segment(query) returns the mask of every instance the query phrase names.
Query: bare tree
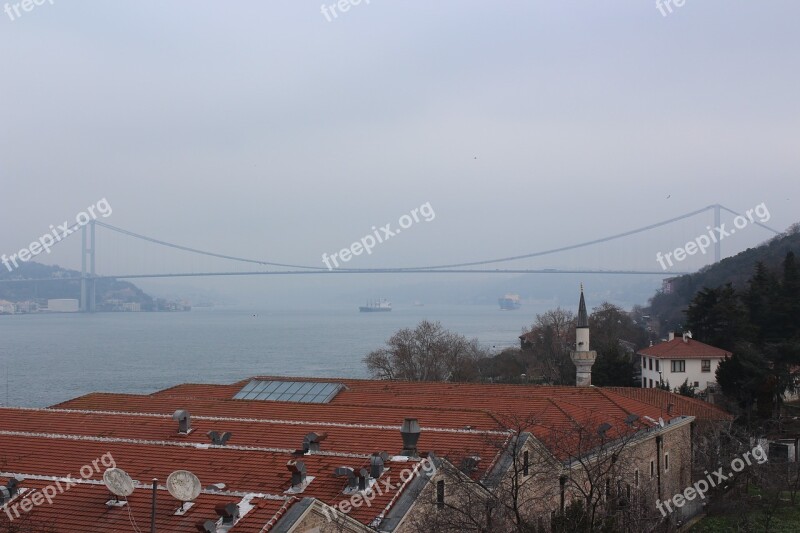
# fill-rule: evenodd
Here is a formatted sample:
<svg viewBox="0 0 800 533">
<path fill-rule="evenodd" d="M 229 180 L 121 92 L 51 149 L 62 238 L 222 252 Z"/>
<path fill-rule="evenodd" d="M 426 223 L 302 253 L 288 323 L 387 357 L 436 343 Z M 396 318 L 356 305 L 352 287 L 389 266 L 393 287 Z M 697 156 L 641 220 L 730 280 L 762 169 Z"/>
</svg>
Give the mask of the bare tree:
<svg viewBox="0 0 800 533">
<path fill-rule="evenodd" d="M 423 320 L 415 329 L 405 328 L 398 331 L 387 341 L 386 347 L 374 351 L 365 357 L 364 361 L 370 373 L 374 378 L 388 380 L 427 381 L 476 381 L 478 377 L 478 361 L 488 355 L 487 351 L 479 345 L 477 339 L 469 340 L 463 336 L 444 329 L 440 323 Z"/>
</svg>

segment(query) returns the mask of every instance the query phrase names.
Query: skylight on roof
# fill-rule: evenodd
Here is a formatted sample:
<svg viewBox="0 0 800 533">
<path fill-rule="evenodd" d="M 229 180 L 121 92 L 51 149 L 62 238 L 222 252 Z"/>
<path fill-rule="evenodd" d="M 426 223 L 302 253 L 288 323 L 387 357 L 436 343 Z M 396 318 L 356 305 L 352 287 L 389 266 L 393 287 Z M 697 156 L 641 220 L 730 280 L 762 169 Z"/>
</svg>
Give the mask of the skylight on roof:
<svg viewBox="0 0 800 533">
<path fill-rule="evenodd" d="M 329 403 L 345 386 L 339 383 L 285 381 L 262 380 L 252 380 L 235 395 L 233 399 L 248 400 L 275 401 L 305 403 Z"/>
</svg>

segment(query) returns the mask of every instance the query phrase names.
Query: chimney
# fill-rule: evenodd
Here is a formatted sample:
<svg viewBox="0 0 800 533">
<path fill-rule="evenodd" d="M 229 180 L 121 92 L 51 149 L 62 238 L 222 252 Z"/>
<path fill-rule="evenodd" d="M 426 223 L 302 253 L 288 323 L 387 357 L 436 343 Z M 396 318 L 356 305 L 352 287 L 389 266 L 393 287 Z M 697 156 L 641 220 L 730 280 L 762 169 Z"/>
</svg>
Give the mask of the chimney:
<svg viewBox="0 0 800 533">
<path fill-rule="evenodd" d="M 183 409 L 179 409 L 174 412 L 172 419 L 179 422 L 179 428 L 178 432 L 182 435 L 187 435 L 192 432 L 191 426 L 190 415 L 188 411 Z"/>
<path fill-rule="evenodd" d="M 412 457 L 417 457 L 417 444 L 420 436 L 421 430 L 420 426 L 416 418 L 405 418 L 401 428 L 401 434 L 403 442 L 403 448 L 401 455 Z"/>
<path fill-rule="evenodd" d="M 293 491 L 294 490 L 301 490 L 305 484 L 306 478 L 306 469 L 305 464 L 301 461 L 291 460 L 287 462 L 287 467 L 292 474 L 291 481 Z"/>
<path fill-rule="evenodd" d="M 685 331 L 683 334 L 683 341 L 684 343 L 688 343 L 688 340 L 692 338 L 692 334 L 691 331 Z"/>
<path fill-rule="evenodd" d="M 369 484 L 369 472 L 366 468 L 361 468 L 358 473 L 357 478 L 358 476 L 358 489 L 361 491 L 366 490 Z"/>
<path fill-rule="evenodd" d="M 668 341 L 670 341 L 674 340 L 675 336 L 675 332 L 673 331 L 669 331 L 668 334 Z"/>
<path fill-rule="evenodd" d="M 229 503 L 227 504 L 219 504 L 215 506 L 215 511 L 222 519 L 222 525 L 234 525 L 239 518 L 240 512 L 238 505 L 235 503 Z"/>
<path fill-rule="evenodd" d="M 591 386 L 591 370 L 597 356 L 596 351 L 590 350 L 590 335 L 588 319 L 582 284 L 581 285 L 581 290 L 578 315 L 576 327 L 576 340 L 575 349 L 571 353 L 571 358 L 576 367 L 576 386 L 581 387 L 586 387 Z"/>
<path fill-rule="evenodd" d="M 372 454 L 370 461 L 370 476 L 374 479 L 378 479 L 382 474 L 385 468 L 385 463 L 388 459 L 388 454 L 385 452 L 377 452 Z"/>
<path fill-rule="evenodd" d="M 323 441 L 327 438 L 328 434 L 325 432 L 321 433 L 311 432 L 306 435 L 303 442 L 302 453 L 306 454 L 308 453 L 319 452 L 321 443 Z"/>
</svg>

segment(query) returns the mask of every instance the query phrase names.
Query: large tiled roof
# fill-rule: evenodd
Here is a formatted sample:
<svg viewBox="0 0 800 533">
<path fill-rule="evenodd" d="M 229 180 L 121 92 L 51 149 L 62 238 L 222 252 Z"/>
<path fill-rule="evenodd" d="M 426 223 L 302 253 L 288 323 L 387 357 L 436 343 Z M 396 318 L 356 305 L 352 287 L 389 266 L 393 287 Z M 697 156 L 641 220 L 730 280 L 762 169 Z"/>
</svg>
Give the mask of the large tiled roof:
<svg viewBox="0 0 800 533">
<path fill-rule="evenodd" d="M 640 350 L 638 354 L 661 359 L 687 359 L 698 358 L 702 359 L 723 358 L 730 356 L 731 352 L 712 346 L 690 338 L 685 340 L 682 336 Z"/>
<path fill-rule="evenodd" d="M 130 517 L 144 530 L 149 523 L 150 480 L 158 477 L 159 531 L 194 531 L 198 519 L 215 519 L 214 506 L 220 503 L 253 503 L 231 533 L 269 530 L 299 498 L 313 498 L 332 506 L 349 498 L 343 494 L 347 480 L 333 475 L 335 467 L 369 468 L 371 453 L 385 451 L 390 455 L 387 474 L 397 480 L 401 471 L 419 469 L 419 460 L 398 457 L 403 446 L 399 428 L 405 418 L 418 418 L 422 431 L 418 445 L 422 457 L 431 452 L 459 466 L 465 457 L 480 457 L 478 468 L 470 474 L 477 479 L 487 474 L 498 461 L 514 430 L 530 432 L 561 461 L 589 451 L 581 449 L 577 429 L 589 429 L 592 434 L 604 423 L 610 426 L 606 436 L 613 438 L 656 426 L 659 418 L 667 421 L 690 414 L 682 403 L 668 415 L 660 404 L 613 389 L 434 383 L 393 382 L 328 378 L 306 380 L 341 383 L 344 387 L 327 405 L 232 399 L 250 379 L 227 385 L 184 384 L 149 395 L 91 394 L 45 409 L 0 408 L 0 485 L 11 475 L 25 476 L 24 488 L 41 490 L 46 477 L 76 475 L 81 467 L 110 452 L 117 465 L 142 484 L 129 499 L 128 510 L 104 505 L 108 497 L 99 471 L 68 495 L 60 495 L 52 506 L 38 506 L 30 515 L 46 521 L 53 516 L 70 531 L 131 531 Z M 172 514 L 176 505 L 162 487 L 169 473 L 180 469 L 194 472 L 205 487 L 224 482 L 224 490 L 205 490 L 194 506 L 183 517 Z M 368 526 L 390 510 L 407 484 L 398 484 L 365 506 L 351 510 L 348 516 Z M 301 494 L 287 493 L 291 485 L 290 460 L 304 461 L 310 482 Z M 298 456 L 305 434 L 327 432 L 319 453 Z M 172 415 L 178 408 L 190 411 L 193 433 L 181 436 Z M 208 431 L 232 432 L 227 445 L 212 445 Z M 297 381 L 301 378 L 262 377 L 253 379 Z"/>
</svg>

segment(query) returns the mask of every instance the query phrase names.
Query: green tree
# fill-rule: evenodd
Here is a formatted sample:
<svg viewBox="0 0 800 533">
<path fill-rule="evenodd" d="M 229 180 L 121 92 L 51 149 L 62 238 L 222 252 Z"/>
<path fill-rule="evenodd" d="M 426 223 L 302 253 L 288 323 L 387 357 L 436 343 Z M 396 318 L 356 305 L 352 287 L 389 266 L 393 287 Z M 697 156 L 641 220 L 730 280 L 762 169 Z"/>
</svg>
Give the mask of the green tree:
<svg viewBox="0 0 800 533">
<path fill-rule="evenodd" d="M 687 378 L 679 387 L 674 390 L 674 392 L 685 397 L 696 398 L 697 394 L 694 386 L 690 385 Z"/>
<path fill-rule="evenodd" d="M 688 329 L 693 332 L 694 338 L 711 345 L 731 351 L 736 344 L 740 341 L 749 339 L 752 329 L 749 322 L 747 313 L 731 283 L 715 288 L 705 288 L 697 293 L 686 311 Z"/>
</svg>

